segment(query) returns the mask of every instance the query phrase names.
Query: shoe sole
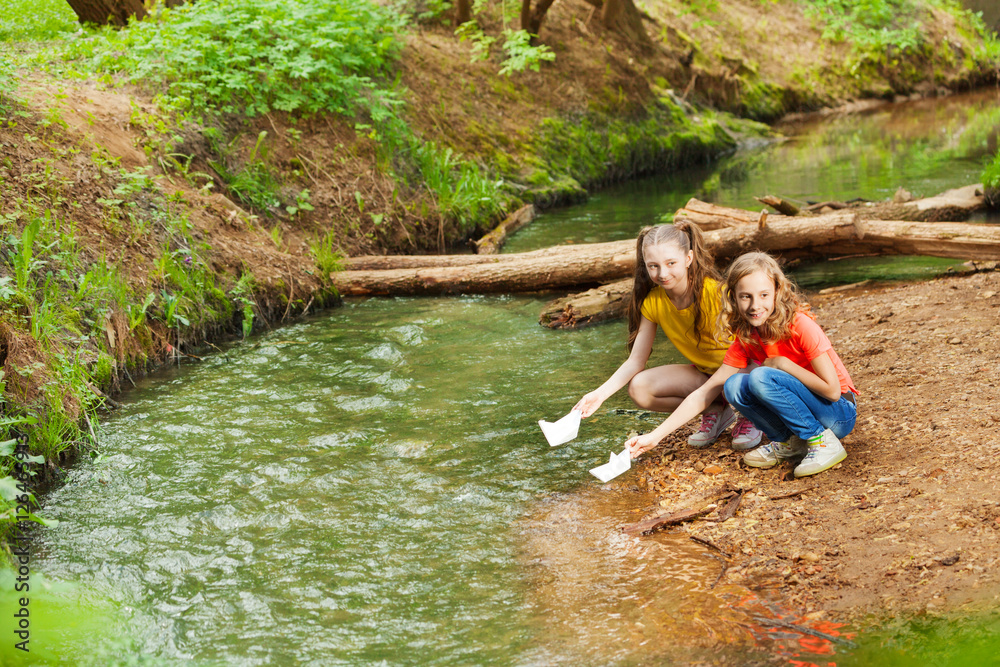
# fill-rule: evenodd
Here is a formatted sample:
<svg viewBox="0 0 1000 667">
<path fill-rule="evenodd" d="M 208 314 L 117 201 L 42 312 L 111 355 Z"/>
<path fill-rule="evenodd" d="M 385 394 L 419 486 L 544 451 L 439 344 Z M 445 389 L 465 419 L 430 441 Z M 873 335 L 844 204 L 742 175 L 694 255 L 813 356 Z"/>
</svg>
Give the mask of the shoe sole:
<svg viewBox="0 0 1000 667">
<path fill-rule="evenodd" d="M 828 470 L 841 462 L 847 458 L 847 453 L 845 449 L 839 457 L 834 460 L 823 467 L 814 471 L 803 472 L 801 473 L 796 469 L 793 474 L 797 478 L 805 477 L 817 474 Z"/>
<path fill-rule="evenodd" d="M 768 469 L 774 467 L 778 464 L 778 461 L 776 460 L 772 462 L 755 462 L 747 461 L 744 457 L 744 462 L 747 466 L 752 467 L 759 469 Z"/>
<path fill-rule="evenodd" d="M 762 439 L 762 435 L 758 435 L 758 436 L 755 440 L 741 444 L 734 442 L 732 443 L 731 448 L 735 451 L 746 451 L 754 448 L 759 445 Z"/>
</svg>

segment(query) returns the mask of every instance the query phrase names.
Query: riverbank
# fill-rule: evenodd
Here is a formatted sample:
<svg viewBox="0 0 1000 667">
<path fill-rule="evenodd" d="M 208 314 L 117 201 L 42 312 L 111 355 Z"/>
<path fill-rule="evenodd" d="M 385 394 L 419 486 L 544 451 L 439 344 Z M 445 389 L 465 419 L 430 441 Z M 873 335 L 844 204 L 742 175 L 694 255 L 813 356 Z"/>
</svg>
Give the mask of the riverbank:
<svg viewBox="0 0 1000 667">
<path fill-rule="evenodd" d="M 679 433 L 646 458 L 621 489 L 652 490 L 663 507 L 671 507 L 692 490 L 727 482 L 747 491 L 735 516 L 723 522 L 695 521 L 679 529 L 714 543 L 729 555 L 726 580 L 775 595 L 811 618 L 841 620 L 901 612 L 936 613 L 995 605 L 1000 596 L 996 549 L 1000 533 L 1000 507 L 995 494 L 1000 465 L 993 439 L 998 420 L 991 409 L 1000 379 L 995 364 L 1000 348 L 994 336 L 1000 302 L 1000 272 L 990 271 L 899 286 L 868 286 L 810 295 L 809 301 L 861 392 L 858 425 L 844 441 L 849 457 L 833 469 L 811 478 L 793 480 L 790 463 L 768 470 L 748 469 L 728 446 L 728 435 L 706 451 L 694 450 L 684 445 L 688 432 Z"/>
</svg>

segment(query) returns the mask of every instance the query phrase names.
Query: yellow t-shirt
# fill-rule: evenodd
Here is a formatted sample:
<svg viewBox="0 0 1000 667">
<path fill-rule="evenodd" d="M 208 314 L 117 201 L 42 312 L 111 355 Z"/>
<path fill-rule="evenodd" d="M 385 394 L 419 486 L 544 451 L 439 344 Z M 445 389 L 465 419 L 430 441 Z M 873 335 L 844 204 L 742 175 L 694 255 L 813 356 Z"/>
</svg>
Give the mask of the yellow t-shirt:
<svg viewBox="0 0 1000 667">
<path fill-rule="evenodd" d="M 731 336 L 723 335 L 723 340 L 717 340 L 714 333 L 717 327 L 721 329 L 721 324 L 717 324 L 721 308 L 721 298 L 718 282 L 710 278 L 705 278 L 701 298 L 701 334 L 696 338 L 694 328 L 694 304 L 682 310 L 677 309 L 660 285 L 651 290 L 644 300 L 641 309 L 641 315 L 660 326 L 678 351 L 700 371 L 707 374 L 713 374 L 721 365 L 726 352 L 732 341 Z"/>
</svg>

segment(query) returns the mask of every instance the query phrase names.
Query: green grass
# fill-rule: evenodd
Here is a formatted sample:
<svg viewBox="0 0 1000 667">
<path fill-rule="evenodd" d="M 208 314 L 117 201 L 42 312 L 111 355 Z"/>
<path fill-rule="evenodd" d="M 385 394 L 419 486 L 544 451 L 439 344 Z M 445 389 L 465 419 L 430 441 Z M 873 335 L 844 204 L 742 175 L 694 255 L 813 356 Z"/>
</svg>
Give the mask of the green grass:
<svg viewBox="0 0 1000 667">
<path fill-rule="evenodd" d="M 65 0 L 0 0 L 0 42 L 43 41 L 54 39 L 76 31 L 80 28 L 75 14 Z"/>
</svg>

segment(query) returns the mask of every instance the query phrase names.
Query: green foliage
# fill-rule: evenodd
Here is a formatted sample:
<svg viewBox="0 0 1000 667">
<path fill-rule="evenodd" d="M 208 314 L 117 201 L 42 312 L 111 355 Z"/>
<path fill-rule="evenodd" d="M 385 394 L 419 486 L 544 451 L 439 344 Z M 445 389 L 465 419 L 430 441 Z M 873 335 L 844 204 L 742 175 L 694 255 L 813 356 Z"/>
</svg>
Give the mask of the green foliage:
<svg viewBox="0 0 1000 667">
<path fill-rule="evenodd" d="M 326 283 L 329 279 L 330 274 L 342 270 L 345 257 L 339 250 L 335 249 L 336 239 L 332 229 L 322 237 L 317 239 L 310 244 L 310 250 L 320 274 L 320 278 Z"/>
<path fill-rule="evenodd" d="M 995 188 L 1000 187 L 1000 150 L 987 163 L 981 175 L 982 184 L 987 188 Z"/>
<path fill-rule="evenodd" d="M 824 25 L 823 38 L 837 41 L 849 40 L 859 51 L 880 51 L 891 46 L 902 52 L 916 51 L 923 46 L 923 35 L 920 21 L 918 0 L 801 0 L 807 15 Z"/>
<path fill-rule="evenodd" d="M 531 45 L 532 36 L 527 31 L 505 28 L 500 35 L 504 38 L 502 48 L 507 53 L 498 73 L 505 76 L 528 69 L 538 72 L 542 61 L 554 61 L 555 55 L 547 45 Z M 472 62 L 487 60 L 490 56 L 491 47 L 500 38 L 486 35 L 476 20 L 470 20 L 457 28 L 455 32 L 461 42 L 468 41 L 472 44 Z"/>
<path fill-rule="evenodd" d="M 491 46 L 497 41 L 496 37 L 487 36 L 480 27 L 476 20 L 471 20 L 460 25 L 455 32 L 461 42 L 470 41 L 472 48 L 472 56 L 471 61 L 475 62 L 489 59 Z"/>
<path fill-rule="evenodd" d="M 252 331 L 253 325 L 255 318 L 255 313 L 254 309 L 257 305 L 253 298 L 253 294 L 255 287 L 255 280 L 253 275 L 247 272 L 243 274 L 230 290 L 230 295 L 234 297 L 242 306 L 242 313 L 241 327 L 244 340 Z"/>
<path fill-rule="evenodd" d="M 13 95 L 16 85 L 14 67 L 5 53 L 0 53 L 0 114 L 5 115 L 9 113 L 12 109 L 14 100 Z"/>
<path fill-rule="evenodd" d="M 42 41 L 56 38 L 79 29 L 76 15 L 65 0 L 0 0 L 0 42 L 29 41 Z"/>
<path fill-rule="evenodd" d="M 502 191 L 503 182 L 491 178 L 477 164 L 458 158 L 451 148 L 440 148 L 435 143 L 424 142 L 414 138 L 410 142 L 407 156 L 417 168 L 422 184 L 435 195 L 441 213 L 448 218 L 457 221 L 462 231 L 470 231 L 478 225 L 499 216 L 511 198 Z"/>
<path fill-rule="evenodd" d="M 265 142 L 268 133 L 261 130 L 254 146 L 245 162 L 240 167 L 230 170 L 225 163 L 234 152 L 232 143 L 223 149 L 216 145 L 216 151 L 222 153 L 223 161 L 209 161 L 210 166 L 219 174 L 229 189 L 237 198 L 256 212 L 266 212 L 281 205 L 278 193 L 280 182 L 267 163 L 268 148 Z"/>
<path fill-rule="evenodd" d="M 508 76 L 513 72 L 519 72 L 529 69 L 538 73 L 541 61 L 553 61 L 556 57 L 550 48 L 544 45 L 531 45 L 531 35 L 524 30 L 506 30 L 504 34 L 505 38 L 503 49 L 507 52 L 507 56 L 500 70 L 499 74 Z"/>
<path fill-rule="evenodd" d="M 236 112 L 252 117 L 276 110 L 309 112 L 328 111 L 344 114 L 367 113 L 376 119 L 387 116 L 396 102 L 392 94 L 377 86 L 373 79 L 385 75 L 401 50 L 395 32 L 401 25 L 401 18 L 371 2 L 286 0 L 217 0 L 185 4 L 164 12 L 161 20 L 132 23 L 126 31 L 104 30 L 91 40 L 77 40 L 65 46 L 64 57 L 85 59 L 100 71 L 125 74 L 128 80 L 159 90 L 164 105 L 181 110 Z"/>
</svg>

